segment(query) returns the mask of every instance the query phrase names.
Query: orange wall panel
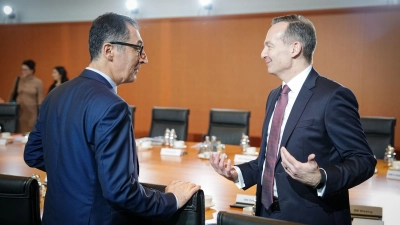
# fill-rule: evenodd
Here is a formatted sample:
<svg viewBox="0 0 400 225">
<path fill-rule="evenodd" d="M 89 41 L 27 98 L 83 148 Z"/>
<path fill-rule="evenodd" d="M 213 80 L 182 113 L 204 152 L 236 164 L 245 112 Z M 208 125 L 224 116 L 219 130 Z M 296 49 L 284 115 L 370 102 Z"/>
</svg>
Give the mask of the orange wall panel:
<svg viewBox="0 0 400 225">
<path fill-rule="evenodd" d="M 189 137 L 194 138 L 208 129 L 209 112 L 211 108 L 228 108 L 251 110 L 250 134 L 254 139 L 260 138 L 266 100 L 269 92 L 280 84 L 280 80 L 267 72 L 266 66 L 260 56 L 266 34 L 273 17 L 291 13 L 281 13 L 189 18 L 139 20 L 140 31 L 150 63 L 142 66 L 135 83 L 122 85 L 118 89 L 118 94 L 132 105 L 136 105 L 135 128 L 137 134 L 146 135 L 150 127 L 152 106 L 163 106 L 186 107 L 190 109 L 189 124 Z M 317 30 L 317 48 L 314 56 L 314 66 L 321 74 L 350 88 L 355 94 L 359 102 L 359 111 L 361 116 L 391 116 L 400 119 L 400 106 L 396 89 L 400 84 L 400 54 L 397 44 L 400 39 L 400 6 L 294 12 L 307 16 L 313 22 Z M 0 25 L 0 46 L 2 50 L 0 57 L 1 70 L 0 75 L 0 98 L 7 99 L 16 76 L 20 73 L 21 62 L 25 59 L 31 58 L 37 62 L 37 76 L 43 81 L 46 93 L 52 82 L 51 73 L 54 66 L 61 65 L 65 66 L 71 79 L 76 76 L 89 64 L 88 35 L 91 22 L 63 23 L 12 25 Z M 400 147 L 400 124 L 396 128 L 396 145 Z"/>
</svg>

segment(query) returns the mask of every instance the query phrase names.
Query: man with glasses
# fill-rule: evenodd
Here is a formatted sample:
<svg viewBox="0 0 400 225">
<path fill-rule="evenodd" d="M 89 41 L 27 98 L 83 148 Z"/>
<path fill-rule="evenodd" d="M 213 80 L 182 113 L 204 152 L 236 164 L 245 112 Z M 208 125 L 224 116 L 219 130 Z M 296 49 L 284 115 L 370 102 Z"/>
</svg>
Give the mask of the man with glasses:
<svg viewBox="0 0 400 225">
<path fill-rule="evenodd" d="M 138 181 L 139 167 L 132 125 L 132 117 L 128 104 L 117 95 L 117 85 L 134 82 L 141 65 L 148 63 L 148 58 L 143 48 L 143 44 L 136 21 L 131 18 L 108 12 L 94 20 L 89 33 L 89 48 L 91 61 L 88 67 L 77 77 L 67 82 L 50 92 L 42 104 L 39 116 L 25 148 L 24 159 L 28 165 L 47 172 L 48 184 L 43 216 L 43 224 L 136 224 L 139 216 L 162 221 L 171 217 L 179 208 L 183 206 L 200 187 L 192 183 L 179 181 L 171 182 L 163 193 L 143 187 Z"/>
</svg>

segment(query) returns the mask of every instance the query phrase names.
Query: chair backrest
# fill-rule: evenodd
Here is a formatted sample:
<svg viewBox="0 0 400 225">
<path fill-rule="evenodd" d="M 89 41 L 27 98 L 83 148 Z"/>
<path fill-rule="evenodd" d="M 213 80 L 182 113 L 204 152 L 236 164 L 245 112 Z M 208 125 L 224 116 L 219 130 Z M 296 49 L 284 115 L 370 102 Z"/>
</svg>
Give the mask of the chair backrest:
<svg viewBox="0 0 400 225">
<path fill-rule="evenodd" d="M 273 219 L 260 217 L 242 214 L 225 212 L 226 211 L 219 211 L 217 217 L 217 225 L 270 225 L 302 225 L 299 223 L 297 223 L 280 220 Z"/>
<path fill-rule="evenodd" d="M 40 214 L 40 210 L 39 187 L 37 180 L 29 177 L 25 177 L 6 175 L 0 174 L 0 224 L 27 225 L 37 225 L 41 224 Z"/>
<path fill-rule="evenodd" d="M 216 108 L 210 110 L 210 116 L 208 132 L 208 136 L 215 136 L 224 144 L 239 145 L 243 133 L 247 135 L 249 134 L 249 127 L 250 111 L 243 110 L 229 109 L 214 109 Z"/>
<path fill-rule="evenodd" d="M 132 119 L 132 123 L 133 129 L 135 127 L 134 124 L 134 118 L 136 117 L 134 117 L 136 109 L 137 108 L 133 105 L 129 105 L 130 111 L 131 109 Z"/>
<path fill-rule="evenodd" d="M 164 136 L 165 131 L 168 127 L 171 131 L 171 129 L 175 129 L 176 135 L 178 140 L 182 140 L 187 141 L 188 125 L 188 118 L 190 110 L 186 108 L 159 107 L 154 107 L 152 111 L 152 119 L 150 131 L 149 136 L 150 137 Z"/>
<path fill-rule="evenodd" d="M 388 145 L 394 146 L 394 130 L 396 122 L 396 118 L 392 117 L 361 117 L 360 119 L 362 127 L 366 136 L 367 141 L 375 156 L 379 159 L 383 159 L 385 151 Z"/>
<path fill-rule="evenodd" d="M 7 132 L 16 133 L 18 132 L 19 122 L 19 104 L 11 103 L 0 103 L 0 123 L 2 126 L 2 132 Z"/>
<path fill-rule="evenodd" d="M 146 219 L 140 218 L 140 222 L 138 224 L 162 225 L 205 225 L 205 206 L 204 193 L 201 189 L 196 192 L 186 204 L 181 208 L 167 221 L 161 222 L 157 222 Z M 157 190 L 161 192 L 165 192 L 166 185 L 151 184 L 145 183 L 140 183 L 145 187 Z"/>
</svg>

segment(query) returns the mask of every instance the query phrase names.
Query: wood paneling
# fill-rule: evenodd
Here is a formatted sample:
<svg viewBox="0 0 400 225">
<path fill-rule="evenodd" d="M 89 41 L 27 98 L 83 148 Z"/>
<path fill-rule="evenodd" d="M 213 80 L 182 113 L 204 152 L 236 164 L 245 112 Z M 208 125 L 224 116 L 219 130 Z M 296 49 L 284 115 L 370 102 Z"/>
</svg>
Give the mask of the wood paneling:
<svg viewBox="0 0 400 225">
<path fill-rule="evenodd" d="M 209 109 L 214 108 L 230 108 L 251 110 L 250 127 L 250 134 L 255 140 L 260 138 L 266 99 L 270 91 L 280 84 L 280 80 L 268 73 L 264 62 L 260 57 L 264 39 L 273 17 L 293 12 L 282 13 L 190 18 L 139 20 L 142 36 L 149 59 L 149 64 L 141 67 L 136 83 L 119 86 L 117 93 L 129 103 L 137 107 L 135 118 L 135 129 L 138 134 L 146 134 L 150 126 L 152 106 L 173 106 L 190 108 L 189 125 L 189 136 L 194 138 L 208 129 Z M 359 111 L 362 116 L 391 116 L 400 119 L 400 106 L 396 89 L 400 82 L 400 53 L 398 45 L 400 38 L 400 6 L 376 7 L 298 12 L 313 21 L 317 30 L 317 47 L 314 59 L 314 66 L 321 74 L 350 88 L 359 100 Z M 14 80 L 20 69 L 20 64 L 24 59 L 31 58 L 37 62 L 37 76 L 44 81 L 45 93 L 52 82 L 51 73 L 53 66 L 62 65 L 66 67 L 70 78 L 76 77 L 89 63 L 88 46 L 87 42 L 90 22 L 75 23 L 30 24 L 18 25 L 0 25 L 0 45 L 2 52 L 0 59 L 2 70 L 0 74 L 0 98 L 7 99 Z M 396 129 L 396 145 L 400 147 L 400 125 Z"/>
</svg>

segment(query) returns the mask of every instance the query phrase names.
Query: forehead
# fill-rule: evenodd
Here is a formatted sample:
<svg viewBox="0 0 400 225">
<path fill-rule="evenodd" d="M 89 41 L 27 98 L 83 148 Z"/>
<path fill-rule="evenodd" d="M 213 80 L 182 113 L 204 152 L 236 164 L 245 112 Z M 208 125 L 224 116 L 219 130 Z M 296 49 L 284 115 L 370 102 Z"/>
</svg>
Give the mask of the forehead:
<svg viewBox="0 0 400 225">
<path fill-rule="evenodd" d="M 280 22 L 271 26 L 271 27 L 268 32 L 266 36 L 266 40 L 264 41 L 269 42 L 274 41 L 281 40 L 281 38 L 284 33 L 285 32 L 288 25 L 288 23 L 286 22 Z"/>
<path fill-rule="evenodd" d="M 135 44 L 141 42 L 139 43 L 143 42 L 139 32 L 135 27 L 129 24 L 128 27 L 127 27 L 130 33 L 130 38 L 129 40 L 130 42 Z"/>
</svg>

